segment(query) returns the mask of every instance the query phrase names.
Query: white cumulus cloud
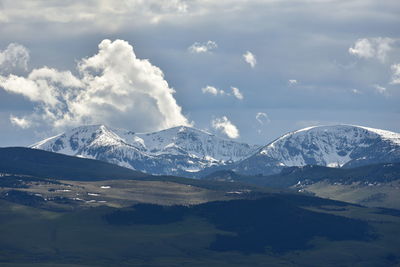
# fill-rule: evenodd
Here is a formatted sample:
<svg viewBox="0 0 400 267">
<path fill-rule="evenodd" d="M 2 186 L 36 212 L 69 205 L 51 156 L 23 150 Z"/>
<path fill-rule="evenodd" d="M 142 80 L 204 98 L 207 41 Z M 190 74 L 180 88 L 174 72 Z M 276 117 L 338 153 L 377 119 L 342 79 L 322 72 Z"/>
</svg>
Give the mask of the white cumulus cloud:
<svg viewBox="0 0 400 267">
<path fill-rule="evenodd" d="M 295 79 L 289 79 L 288 81 L 289 85 L 295 85 L 299 82 Z"/>
<path fill-rule="evenodd" d="M 210 40 L 204 43 L 195 42 L 195 43 L 191 45 L 188 49 L 191 53 L 205 53 L 210 51 L 218 47 L 217 43 L 213 41 Z"/>
<path fill-rule="evenodd" d="M 236 98 L 236 99 L 243 100 L 244 98 L 243 94 L 242 94 L 238 88 L 232 86 L 231 89 L 232 93 L 227 92 L 221 89 L 219 89 L 213 86 L 207 85 L 207 86 L 201 89 L 204 94 L 210 94 L 215 96 L 219 95 L 224 96 L 232 96 Z"/>
<path fill-rule="evenodd" d="M 226 135 L 230 138 L 235 139 L 239 137 L 240 136 L 238 128 L 225 116 L 222 116 L 224 117 L 214 119 L 212 122 L 212 127 L 215 129 L 220 131 Z"/>
<path fill-rule="evenodd" d="M 243 54 L 243 57 L 246 63 L 247 62 L 253 69 L 257 63 L 255 55 L 249 51 L 245 51 L 247 52 Z"/>
<path fill-rule="evenodd" d="M 395 40 L 391 38 L 386 38 L 378 37 L 376 38 L 365 38 L 359 39 L 355 42 L 354 46 L 349 48 L 349 53 L 358 57 L 367 59 L 372 58 L 376 58 L 383 62 L 384 62 L 389 51 L 392 50 L 392 46 Z"/>
<path fill-rule="evenodd" d="M 393 64 L 391 67 L 392 73 L 393 71 L 392 77 L 391 84 L 400 84 L 400 63 L 396 64 Z"/>
<path fill-rule="evenodd" d="M 132 128 L 138 131 L 149 131 L 162 129 L 180 125 L 190 125 L 187 119 L 182 113 L 181 107 L 177 104 L 173 95 L 174 91 L 168 84 L 161 69 L 153 65 L 147 60 L 137 58 L 132 47 L 128 42 L 121 40 L 112 41 L 105 39 L 98 45 L 99 51 L 94 56 L 82 59 L 78 63 L 79 76 L 75 76 L 69 71 L 61 71 L 46 67 L 35 69 L 26 77 L 12 75 L 4 76 L 0 75 L 0 86 L 7 92 L 23 95 L 36 104 L 35 113 L 24 117 L 26 121 L 33 121 L 37 124 L 47 124 L 52 127 L 61 127 L 92 123 L 103 123 L 118 127 Z M 17 125 L 30 126 L 20 120 L 11 118 L 12 122 Z"/>
<path fill-rule="evenodd" d="M 27 48 L 19 44 L 15 43 L 12 43 L 8 45 L 8 46 L 5 50 L 1 51 L 0 52 L 0 72 L 5 72 L 16 69 L 25 70 L 27 70 L 28 66 L 28 62 L 30 57 L 29 52 Z"/>
<path fill-rule="evenodd" d="M 215 95 L 215 96 L 219 94 L 222 95 L 223 95 L 226 93 L 222 90 L 220 90 L 213 86 L 211 86 L 207 85 L 207 86 L 201 89 L 204 94 L 208 93 L 209 94 Z"/>
<path fill-rule="evenodd" d="M 231 87 L 232 92 L 233 96 L 240 100 L 243 100 L 244 96 L 243 98 L 243 95 L 238 88 L 234 87 Z"/>
</svg>

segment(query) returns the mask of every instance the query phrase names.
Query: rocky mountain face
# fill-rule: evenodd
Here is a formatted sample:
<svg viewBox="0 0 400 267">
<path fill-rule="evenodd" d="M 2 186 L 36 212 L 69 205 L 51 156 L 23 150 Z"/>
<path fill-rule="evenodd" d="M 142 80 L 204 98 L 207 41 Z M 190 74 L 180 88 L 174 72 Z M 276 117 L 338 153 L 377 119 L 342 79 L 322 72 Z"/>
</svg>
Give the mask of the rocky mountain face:
<svg viewBox="0 0 400 267">
<path fill-rule="evenodd" d="M 278 173 L 285 167 L 298 166 L 315 165 L 331 167 L 341 167 L 346 168 L 362 166 L 377 163 L 400 162 L 400 134 L 388 131 L 358 126 L 346 125 L 338 125 L 336 126 L 327 126 L 311 127 L 288 133 L 267 145 L 261 148 L 258 152 L 236 164 L 232 169 L 239 173 L 246 174 L 261 174 L 266 175 Z"/>
<path fill-rule="evenodd" d="M 114 129 L 101 125 L 79 127 L 59 135 L 47 139 L 30 146 L 33 148 L 70 155 L 101 160 L 116 164 L 133 169 L 153 174 L 183 175 L 193 173 L 214 165 L 222 165 L 238 161 L 254 154 L 258 147 L 223 139 L 203 131 L 188 127 L 176 127 L 152 133 L 135 133 L 131 131 L 120 129 Z"/>
</svg>

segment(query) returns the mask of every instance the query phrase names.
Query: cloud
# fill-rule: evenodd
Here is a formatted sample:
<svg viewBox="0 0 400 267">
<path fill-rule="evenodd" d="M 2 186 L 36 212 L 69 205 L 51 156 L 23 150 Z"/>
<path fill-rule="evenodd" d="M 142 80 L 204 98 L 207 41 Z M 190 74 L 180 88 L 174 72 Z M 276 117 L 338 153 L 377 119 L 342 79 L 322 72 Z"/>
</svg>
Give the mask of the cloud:
<svg viewBox="0 0 400 267">
<path fill-rule="evenodd" d="M 44 22 L 60 24 L 65 24 L 69 23 L 73 24 L 78 23 L 84 27 L 75 29 L 75 31 L 86 30 L 95 27 L 102 28 L 106 30 L 113 30 L 130 24 L 135 27 L 145 24 L 156 24 L 173 16 L 178 16 L 185 15 L 188 11 L 188 5 L 186 0 L 172 0 L 168 1 L 150 0 L 136 0 L 114 1 L 107 0 L 99 1 L 55 1 L 37 0 L 33 2 L 28 0 L 23 0 L 19 1 L 7 1 L 7 3 L 0 13 L 0 21 L 11 23 L 19 23 L 22 19 L 26 22 L 42 23 Z"/>
<path fill-rule="evenodd" d="M 247 62 L 253 69 L 257 63 L 255 55 L 249 51 L 245 51 L 247 52 L 243 54 L 243 57 L 246 63 Z"/>
<path fill-rule="evenodd" d="M 232 94 L 220 89 L 216 88 L 217 87 L 207 85 L 207 86 L 201 89 L 204 94 L 210 94 L 216 96 L 218 95 L 233 96 L 238 99 L 241 100 L 245 99 L 244 98 L 243 94 L 241 93 L 239 89 L 235 87 L 231 87 Z"/>
<path fill-rule="evenodd" d="M 359 90 L 357 89 L 353 89 L 350 91 L 354 94 L 361 94 L 363 93 Z"/>
<path fill-rule="evenodd" d="M 196 42 L 189 47 L 188 50 L 192 53 L 205 53 L 210 51 L 218 47 L 216 42 L 212 41 L 208 40 L 210 41 L 208 41 L 204 43 L 200 43 Z"/>
<path fill-rule="evenodd" d="M 289 79 L 288 81 L 289 85 L 295 85 L 299 82 L 295 79 Z"/>
<path fill-rule="evenodd" d="M 397 43 L 392 45 L 393 49 L 386 56 L 386 65 L 381 65 L 377 59 L 364 59 L 348 53 L 348 48 L 353 47 L 358 38 L 383 37 L 399 38 L 394 32 L 399 23 L 398 0 L 381 1 L 363 0 L 338 1 L 316 0 L 300 0 L 294 4 L 290 0 L 218 1 L 203 0 L 161 1 L 157 0 L 89 1 L 2 0 L 4 7 L 0 12 L 9 22 L 0 25 L 1 51 L 11 42 L 18 42 L 27 46 L 30 50 L 32 61 L 28 64 L 29 70 L 46 65 L 61 71 L 71 71 L 80 81 L 83 76 L 74 68 L 74 61 L 97 54 L 96 45 L 107 36 L 124 36 L 134 45 L 134 50 L 141 59 L 150 58 L 151 63 L 165 71 L 165 80 L 179 92 L 172 94 L 185 113 L 196 119 L 198 126 L 210 124 L 211 113 L 221 116 L 226 115 L 239 127 L 241 138 L 251 137 L 251 123 L 258 124 L 255 118 L 257 112 L 277 109 L 292 110 L 280 113 L 281 120 L 268 129 L 265 138 L 274 138 L 281 131 L 292 129 L 296 116 L 302 119 L 312 119 L 330 114 L 328 110 L 347 109 L 349 114 L 335 116 L 337 120 L 349 121 L 349 116 L 364 121 L 358 110 L 367 108 L 372 117 L 368 124 L 377 123 L 383 127 L 400 130 L 394 122 L 374 114 L 392 113 L 400 99 L 390 83 L 392 72 L 389 65 L 400 63 Z M 0 108 L 8 121 L 10 114 L 23 117 L 32 106 L 19 98 L 6 96 L 0 89 Z M 212 53 L 192 54 L 186 49 L 196 41 L 201 43 L 213 40 L 219 45 Z M 241 56 L 248 50 L 254 53 L 258 62 L 249 78 L 239 74 L 242 68 L 250 67 Z M 202 94 L 201 88 L 211 84 L 233 96 Z M 393 99 L 384 99 L 372 86 L 375 82 L 387 88 L 388 93 L 393 93 Z M 238 106 L 229 86 L 236 86 L 243 92 L 245 99 Z M 356 64 L 351 70 L 335 65 L 335 60 L 342 64 Z M 358 97 L 349 91 L 355 87 L 365 94 Z M 289 87 L 288 79 L 298 79 L 298 85 Z M 233 117 L 234 112 L 244 113 L 249 115 Z M 300 90 L 294 90 L 288 94 L 287 87 Z M 293 24 L 294 17 L 296 21 L 295 27 L 286 27 Z M 251 92 L 241 84 L 247 83 Z M 368 97 L 369 93 L 376 94 L 375 98 Z M 349 99 L 342 101 L 347 92 Z M 128 126 L 132 129 L 136 129 L 136 125 Z M 243 126 L 248 121 L 248 127 Z"/>
<path fill-rule="evenodd" d="M 27 48 L 19 44 L 15 43 L 12 43 L 8 45 L 8 46 L 5 50 L 1 51 L 0 52 L 0 72 L 7 72 L 13 70 L 27 70 L 28 66 L 28 62 L 30 57 L 29 52 Z"/>
<path fill-rule="evenodd" d="M 220 90 L 213 86 L 209 86 L 209 85 L 201 89 L 204 94 L 208 93 L 209 94 L 215 95 L 215 96 L 219 94 L 222 95 L 223 95 L 226 93 L 222 90 Z"/>
<path fill-rule="evenodd" d="M 386 94 L 387 92 L 387 88 L 384 87 L 377 84 L 373 85 L 374 89 L 375 88 L 378 93 L 382 94 Z"/>
<path fill-rule="evenodd" d="M 65 87 L 80 87 L 81 85 L 80 81 L 69 72 L 60 72 L 54 69 L 50 69 L 45 67 L 40 69 L 35 69 L 29 74 L 27 78 L 22 77 L 11 74 L 7 76 L 0 76 L 0 86 L 8 92 L 22 95 L 32 101 L 44 104 L 47 107 L 56 108 L 60 106 L 64 96 L 68 97 Z"/>
<path fill-rule="evenodd" d="M 222 116 L 224 117 L 214 119 L 212 122 L 212 127 L 215 129 L 220 131 L 226 135 L 230 138 L 235 139 L 239 137 L 239 131 L 237 127 L 225 116 Z"/>
<path fill-rule="evenodd" d="M 231 87 L 232 93 L 234 96 L 235 97 L 240 100 L 243 100 L 244 96 L 243 98 L 243 95 L 238 88 L 234 87 Z"/>
<path fill-rule="evenodd" d="M 171 0 L 167 1 L 153 0 L 134 0 L 114 1 L 110 0 L 94 1 L 75 1 L 21 0 L 18 1 L 6 0 L 0 16 L 0 21 L 18 22 L 22 19 L 38 22 L 84 22 L 101 25 L 104 25 L 114 20 L 118 24 L 122 18 L 125 22 L 143 20 L 151 23 L 158 22 L 171 17 L 192 16 L 196 19 L 202 16 L 214 16 L 219 15 L 218 20 L 223 15 L 230 15 L 233 11 L 242 16 L 244 12 L 250 10 L 254 12 L 247 20 L 260 17 L 264 20 L 265 8 L 275 7 L 270 12 L 274 15 L 280 7 L 286 11 L 297 11 L 299 18 L 305 10 L 311 12 L 320 11 L 322 15 L 317 16 L 316 19 L 321 17 L 326 19 L 325 15 L 330 13 L 333 19 L 344 19 L 348 20 L 366 16 L 365 11 L 371 9 L 372 15 L 379 14 L 393 13 L 398 10 L 394 8 L 396 1 L 386 1 L 385 4 L 372 2 L 367 5 L 362 1 L 349 1 L 339 4 L 335 1 L 309 0 L 300 0 L 301 6 L 294 6 L 288 9 L 287 5 L 293 2 L 289 0 L 255 0 L 251 1 L 245 0 L 214 1 L 206 0 Z M 353 11 L 345 14 L 341 12 L 333 14 L 330 11 L 337 7 L 351 8 Z M 279 18 L 287 18 L 278 13 Z M 235 22 L 239 18 L 235 16 Z M 227 26 L 231 27 L 232 23 Z"/>
<path fill-rule="evenodd" d="M 270 121 L 270 120 L 267 114 L 263 112 L 259 112 L 255 115 L 257 116 L 255 117 L 258 122 L 262 125 L 264 125 L 264 123 L 269 123 Z"/>
<path fill-rule="evenodd" d="M 25 118 L 19 118 L 12 115 L 10 116 L 10 120 L 12 124 L 24 129 L 31 127 L 31 122 Z"/>
<path fill-rule="evenodd" d="M 396 64 L 393 64 L 391 67 L 392 73 L 393 71 L 392 78 L 392 79 L 390 83 L 393 84 L 400 84 L 400 63 Z"/>
<path fill-rule="evenodd" d="M 128 42 L 121 40 L 112 41 L 105 39 L 98 45 L 99 51 L 94 56 L 82 59 L 78 63 L 79 78 L 75 76 L 69 71 L 60 71 L 46 67 L 33 70 L 26 78 L 14 75 L 0 76 L 0 85 L 6 92 L 23 95 L 36 104 L 34 113 L 25 117 L 25 120 L 52 127 L 64 127 L 96 123 L 103 123 L 118 127 L 132 128 L 138 131 L 149 131 L 162 129 L 180 125 L 189 125 L 188 119 L 182 114 L 181 107 L 177 104 L 173 95 L 174 91 L 168 84 L 161 69 L 153 65 L 147 60 L 137 58 L 132 47 Z M 29 126 L 20 119 L 13 118 L 13 123 L 22 126 Z"/>
<path fill-rule="evenodd" d="M 365 59 L 376 58 L 382 62 L 384 62 L 389 51 L 392 50 L 392 45 L 395 41 L 395 39 L 378 37 L 376 38 L 365 38 L 359 39 L 355 42 L 354 46 L 349 48 L 349 53 L 353 55 L 357 56 L 361 58 L 367 58 Z"/>
</svg>

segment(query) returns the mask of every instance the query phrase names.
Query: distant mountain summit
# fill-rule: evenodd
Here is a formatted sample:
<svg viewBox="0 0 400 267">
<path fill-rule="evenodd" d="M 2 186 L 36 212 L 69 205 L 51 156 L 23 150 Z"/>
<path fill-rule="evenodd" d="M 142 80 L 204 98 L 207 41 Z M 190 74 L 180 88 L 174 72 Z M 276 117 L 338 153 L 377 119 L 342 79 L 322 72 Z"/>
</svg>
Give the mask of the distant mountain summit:
<svg viewBox="0 0 400 267">
<path fill-rule="evenodd" d="M 201 130 L 183 126 L 150 133 L 137 133 L 122 129 L 115 129 L 102 125 L 92 125 L 79 127 L 39 142 L 30 147 L 70 155 L 101 160 L 148 173 L 157 174 L 181 175 L 190 172 L 196 172 L 211 166 L 235 162 L 248 157 L 256 152 L 259 147 L 223 139 Z"/>
<path fill-rule="evenodd" d="M 238 163 L 234 168 L 235 172 L 246 174 L 269 174 L 278 173 L 283 167 L 313 165 L 333 167 L 354 167 L 377 163 L 400 162 L 400 134 L 393 132 L 359 126 L 347 125 L 336 125 L 334 126 L 319 126 L 306 128 L 293 132 L 288 133 L 260 149 L 257 153 Z"/>
</svg>

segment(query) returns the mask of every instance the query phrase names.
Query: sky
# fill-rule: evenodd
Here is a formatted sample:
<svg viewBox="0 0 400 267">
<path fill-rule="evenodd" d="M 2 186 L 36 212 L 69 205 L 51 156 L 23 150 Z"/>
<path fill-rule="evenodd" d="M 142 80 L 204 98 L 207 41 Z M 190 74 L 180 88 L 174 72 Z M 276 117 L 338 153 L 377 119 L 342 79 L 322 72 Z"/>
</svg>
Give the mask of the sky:
<svg viewBox="0 0 400 267">
<path fill-rule="evenodd" d="M 400 132 L 400 2 L 396 0 L 379 1 L 375 0 L 222 0 L 218 1 L 204 0 L 120 0 L 56 1 L 0 0 L 0 146 L 25 146 L 80 125 L 99 124 L 141 132 L 155 131 L 180 125 L 193 126 L 225 138 L 247 143 L 264 145 L 287 132 L 314 125 L 352 124 Z"/>
</svg>

